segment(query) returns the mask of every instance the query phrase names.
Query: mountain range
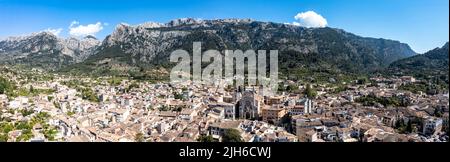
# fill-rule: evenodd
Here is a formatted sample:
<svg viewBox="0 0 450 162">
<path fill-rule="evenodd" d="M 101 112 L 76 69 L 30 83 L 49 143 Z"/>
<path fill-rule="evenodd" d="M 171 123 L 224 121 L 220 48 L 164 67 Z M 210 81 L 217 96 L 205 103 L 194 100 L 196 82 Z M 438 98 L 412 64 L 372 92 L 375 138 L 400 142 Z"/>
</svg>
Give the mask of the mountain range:
<svg viewBox="0 0 450 162">
<path fill-rule="evenodd" d="M 249 19 L 236 19 L 202 20 L 187 18 L 173 20 L 165 24 L 149 22 L 137 25 L 130 25 L 123 23 L 116 26 L 115 30 L 102 41 L 90 36 L 81 39 L 73 38 L 60 38 L 48 32 L 43 32 L 21 37 L 13 37 L 0 41 L 0 63 L 21 64 L 52 70 L 57 70 L 65 72 L 76 72 L 92 74 L 109 74 L 126 75 L 136 72 L 143 72 L 156 67 L 167 69 L 175 64 L 169 62 L 169 54 L 178 49 L 182 49 L 192 52 L 192 42 L 202 42 L 202 50 L 215 49 L 221 51 L 226 49 L 237 50 L 278 50 L 281 73 L 287 73 L 296 69 L 321 70 L 331 71 L 335 73 L 368 73 L 394 67 L 391 63 L 402 64 L 397 61 L 417 55 L 408 45 L 398 41 L 363 37 L 335 28 L 308 28 L 287 24 L 256 21 Z"/>
<path fill-rule="evenodd" d="M 22 64 L 53 70 L 69 65 L 83 61 L 89 56 L 93 54 L 100 44 L 102 42 L 91 36 L 87 36 L 81 40 L 73 37 L 65 39 L 56 36 L 52 33 L 43 31 L 26 36 L 10 37 L 4 40 L 0 41 L 0 63 L 18 64 Z"/>
<path fill-rule="evenodd" d="M 431 50 L 424 54 L 417 55 L 407 58 L 398 60 L 394 62 L 389 66 L 387 70 L 390 74 L 399 75 L 408 75 L 415 76 L 421 78 L 427 79 L 431 79 L 443 81 L 447 84 L 449 83 L 449 41 L 444 46 Z"/>
</svg>

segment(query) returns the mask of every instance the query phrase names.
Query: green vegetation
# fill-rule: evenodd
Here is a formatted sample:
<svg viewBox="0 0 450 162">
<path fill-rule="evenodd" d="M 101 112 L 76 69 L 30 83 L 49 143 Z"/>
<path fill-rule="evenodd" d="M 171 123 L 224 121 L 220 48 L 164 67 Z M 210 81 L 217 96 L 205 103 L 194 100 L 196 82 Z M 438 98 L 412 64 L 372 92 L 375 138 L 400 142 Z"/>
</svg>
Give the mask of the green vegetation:
<svg viewBox="0 0 450 162">
<path fill-rule="evenodd" d="M 68 111 L 66 114 L 69 116 L 71 116 L 75 114 L 76 113 L 72 111 Z"/>
<path fill-rule="evenodd" d="M 183 106 L 178 106 L 176 107 L 172 110 L 179 112 L 181 112 L 183 110 Z"/>
<path fill-rule="evenodd" d="M 55 140 L 54 138 L 57 132 L 57 130 L 53 127 L 46 123 L 49 117 L 50 116 L 46 113 L 40 112 L 29 121 L 28 122 L 22 121 L 15 123 L 16 124 L 5 122 L 1 122 L 0 125 L 0 142 L 5 141 L 8 139 L 8 133 L 15 130 L 19 130 L 21 131 L 21 135 L 15 139 L 17 140 L 15 141 L 26 141 L 30 140 L 33 136 L 32 131 L 34 125 L 39 124 L 43 126 L 43 128 L 42 132 L 47 139 L 51 141 Z"/>
<path fill-rule="evenodd" d="M 164 105 L 163 105 L 159 107 L 159 110 L 162 111 L 169 111 L 170 109 L 168 106 Z"/>
<path fill-rule="evenodd" d="M 410 118 L 407 120 L 406 121 L 402 118 L 396 121 L 394 127 L 397 132 L 401 134 L 407 134 L 416 132 L 421 131 L 422 127 L 423 119 L 418 117 L 412 117 L 414 118 Z"/>
<path fill-rule="evenodd" d="M 377 97 L 373 95 L 370 95 L 366 96 L 360 97 L 354 100 L 357 102 L 361 103 L 365 106 L 374 106 L 378 103 L 384 106 L 384 107 L 388 106 L 401 107 L 405 107 L 410 105 L 411 104 L 409 100 L 407 98 L 399 96 L 387 97 Z"/>
<path fill-rule="evenodd" d="M 34 111 L 32 110 L 23 109 L 19 111 L 21 112 L 21 114 L 25 117 L 34 113 Z"/>
<path fill-rule="evenodd" d="M 441 48 L 437 48 L 426 53 L 421 55 L 418 55 L 404 59 L 399 60 L 391 64 L 387 70 L 387 75 L 399 75 L 397 76 L 408 75 L 413 76 L 419 79 L 424 81 L 428 84 L 433 85 L 432 89 L 436 89 L 436 91 L 448 91 L 449 79 L 449 44 L 448 42 Z M 413 91 L 419 91 L 425 92 L 423 85 L 418 85 L 422 87 L 416 89 L 409 87 L 406 89 L 411 89 L 413 93 Z"/>
<path fill-rule="evenodd" d="M 116 77 L 112 77 L 107 80 L 110 85 L 112 86 L 116 86 L 120 85 L 123 79 L 121 78 Z"/>
<path fill-rule="evenodd" d="M 198 137 L 197 140 L 199 142 L 216 142 L 212 136 L 210 135 L 202 135 Z"/>
<path fill-rule="evenodd" d="M 410 92 L 418 94 L 420 92 L 427 93 L 425 94 L 432 95 L 442 92 L 442 91 L 447 89 L 448 91 L 448 86 L 447 88 L 434 84 L 430 84 L 419 82 L 421 83 L 410 83 L 399 86 L 398 89 L 401 90 L 410 91 Z"/>
<path fill-rule="evenodd" d="M 243 140 L 241 136 L 239 131 L 235 129 L 227 129 L 224 134 L 222 138 L 222 141 L 225 142 L 243 142 Z"/>
<path fill-rule="evenodd" d="M 129 93 L 132 89 L 136 88 L 139 88 L 140 87 L 139 84 L 134 81 L 126 88 L 127 93 L 128 91 Z"/>
<path fill-rule="evenodd" d="M 334 89 L 332 93 L 337 94 L 339 93 L 347 90 L 347 87 L 344 85 L 340 85 L 338 86 Z"/>
<path fill-rule="evenodd" d="M 311 85 L 306 85 L 306 87 L 304 91 L 304 95 L 308 97 L 309 98 L 315 98 L 317 96 L 317 92 L 313 87 L 312 89 Z"/>
<path fill-rule="evenodd" d="M 138 133 L 135 135 L 135 139 L 133 139 L 137 142 L 145 142 L 145 139 L 143 133 Z"/>
<path fill-rule="evenodd" d="M 290 84 L 286 87 L 285 91 L 287 92 L 294 93 L 299 93 L 299 89 L 297 85 L 295 85 Z"/>
<path fill-rule="evenodd" d="M 9 96 L 11 96 L 11 95 L 15 89 L 15 88 L 14 84 L 9 81 L 6 79 L 2 77 L 0 77 L 0 94 L 5 94 Z"/>
<path fill-rule="evenodd" d="M 90 88 L 84 88 L 81 90 L 82 94 L 82 99 L 91 101 L 92 102 L 99 102 L 99 99 L 96 93 L 94 93 L 94 91 Z"/>
<path fill-rule="evenodd" d="M 173 92 L 174 98 L 176 99 L 183 100 L 184 98 L 182 94 L 181 93 Z"/>
</svg>

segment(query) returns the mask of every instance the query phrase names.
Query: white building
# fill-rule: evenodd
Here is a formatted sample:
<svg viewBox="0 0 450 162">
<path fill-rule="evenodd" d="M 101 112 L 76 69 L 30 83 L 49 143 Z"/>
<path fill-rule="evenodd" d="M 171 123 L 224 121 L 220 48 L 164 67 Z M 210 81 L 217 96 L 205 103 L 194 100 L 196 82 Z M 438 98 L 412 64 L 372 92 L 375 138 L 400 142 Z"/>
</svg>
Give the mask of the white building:
<svg viewBox="0 0 450 162">
<path fill-rule="evenodd" d="M 441 132 L 443 123 L 443 120 L 440 118 L 430 117 L 428 117 L 424 119 L 423 128 L 423 134 L 426 135 L 435 135 L 437 133 Z"/>
</svg>

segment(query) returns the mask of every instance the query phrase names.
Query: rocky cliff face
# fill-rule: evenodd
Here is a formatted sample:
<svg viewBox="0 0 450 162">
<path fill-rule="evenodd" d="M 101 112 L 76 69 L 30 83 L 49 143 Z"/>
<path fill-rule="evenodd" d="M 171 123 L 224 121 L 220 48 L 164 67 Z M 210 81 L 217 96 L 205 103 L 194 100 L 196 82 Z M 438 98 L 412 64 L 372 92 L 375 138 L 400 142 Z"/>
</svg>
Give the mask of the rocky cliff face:
<svg viewBox="0 0 450 162">
<path fill-rule="evenodd" d="M 392 62 L 415 54 L 408 45 L 395 41 L 383 39 L 365 38 L 335 28 L 306 28 L 292 25 L 243 19 L 202 20 L 187 18 L 183 19 L 177 19 L 164 24 L 150 22 L 137 25 L 120 24 L 116 26 L 115 30 L 100 43 L 94 38 L 90 37 L 80 40 L 72 38 L 66 39 L 58 38 L 50 33 L 43 32 L 26 37 L 12 38 L 0 42 L 0 60 L 16 63 L 28 63 L 34 65 L 55 65 L 49 67 L 60 67 L 75 64 L 68 69 L 79 68 L 88 69 L 87 72 L 94 72 L 99 69 L 108 70 L 120 69 L 125 70 L 157 66 L 170 67 L 169 58 L 170 53 L 181 48 L 191 52 L 193 42 L 202 42 L 202 50 L 215 49 L 221 51 L 226 49 L 235 50 L 278 50 L 281 69 L 287 71 L 300 68 L 313 69 L 331 69 L 346 72 L 369 72 L 384 68 Z"/>
<path fill-rule="evenodd" d="M 289 69 L 300 67 L 333 68 L 350 72 L 372 71 L 386 67 L 393 61 L 417 54 L 407 45 L 396 41 L 381 39 L 365 38 L 335 28 L 306 28 L 285 24 L 255 21 L 248 19 L 197 20 L 188 18 L 173 20 L 165 24 L 155 23 L 146 23 L 138 25 L 119 24 L 111 35 L 107 37 L 99 48 L 99 52 L 89 60 L 90 64 L 112 62 L 117 62 L 118 58 L 125 61 L 127 65 L 143 67 L 151 65 L 167 65 L 170 52 L 179 49 L 191 51 L 193 42 L 202 42 L 202 50 L 216 49 L 221 51 L 226 49 L 255 50 L 279 50 L 279 58 L 282 68 Z"/>
<path fill-rule="evenodd" d="M 14 64 L 23 64 L 35 66 L 38 66 L 49 69 L 55 69 L 62 66 L 83 61 L 89 56 L 93 54 L 95 50 L 101 42 L 94 37 L 90 36 L 80 40 L 76 38 L 70 38 L 66 39 L 60 38 L 49 32 L 41 32 L 37 33 L 34 33 L 30 35 L 18 37 L 11 37 L 4 40 L 0 41 L 0 62 Z"/>
</svg>

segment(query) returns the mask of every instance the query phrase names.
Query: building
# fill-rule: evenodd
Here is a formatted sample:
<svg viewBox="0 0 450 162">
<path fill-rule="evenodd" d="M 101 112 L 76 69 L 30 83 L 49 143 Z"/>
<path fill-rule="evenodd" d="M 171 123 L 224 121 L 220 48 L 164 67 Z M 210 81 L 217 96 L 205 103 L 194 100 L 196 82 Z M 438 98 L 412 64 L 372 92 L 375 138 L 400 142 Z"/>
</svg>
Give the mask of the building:
<svg viewBox="0 0 450 162">
<path fill-rule="evenodd" d="M 298 116 L 292 116 L 291 124 L 292 126 L 292 133 L 299 135 L 306 132 L 319 126 L 323 126 L 323 125 L 320 119 L 316 118 L 307 118 L 300 115 L 296 115 Z"/>
<path fill-rule="evenodd" d="M 0 108 L 3 107 L 5 107 L 7 105 L 8 101 L 8 99 L 6 95 L 2 94 L 0 96 Z"/>
<path fill-rule="evenodd" d="M 270 97 L 266 97 L 265 102 L 266 106 L 267 105 L 282 104 L 284 101 L 284 96 L 272 96 Z"/>
<path fill-rule="evenodd" d="M 209 132 L 209 133 L 213 138 L 218 139 L 220 140 L 223 135 L 224 135 L 225 131 L 229 129 L 233 129 L 240 130 L 239 128 L 240 128 L 241 121 L 224 121 L 220 122 L 217 122 L 210 124 L 208 128 Z"/>
<path fill-rule="evenodd" d="M 107 111 L 113 115 L 113 122 L 122 122 L 126 121 L 130 113 L 131 112 L 127 109 L 121 109 L 115 108 L 117 109 L 111 109 Z"/>
<path fill-rule="evenodd" d="M 426 117 L 424 118 L 423 127 L 423 132 L 421 132 L 425 135 L 429 135 L 428 136 L 437 134 L 437 133 L 441 132 L 443 124 L 443 120 L 440 118 L 430 117 Z"/>
<path fill-rule="evenodd" d="M 242 96 L 241 100 L 239 102 L 239 111 L 238 115 L 240 119 L 259 119 L 261 111 L 261 106 L 263 105 L 263 101 L 262 97 L 258 95 L 255 91 L 245 91 Z"/>
<path fill-rule="evenodd" d="M 276 105 L 272 106 L 266 105 L 262 110 L 262 119 L 263 121 L 271 124 L 278 125 L 281 121 L 281 120 L 286 114 L 287 113 L 286 108 L 283 107 L 279 105 Z"/>
<path fill-rule="evenodd" d="M 307 98 L 303 98 L 303 99 L 298 100 L 294 106 L 295 107 L 293 107 L 289 109 L 289 114 L 293 116 L 295 115 L 299 115 L 310 114 L 313 112 L 313 104 L 312 100 L 311 100 Z"/>
<path fill-rule="evenodd" d="M 225 117 L 224 113 L 225 115 L 224 108 L 222 107 L 215 107 L 208 113 L 208 117 L 210 117 L 216 119 L 224 119 Z"/>
<path fill-rule="evenodd" d="M 224 113 L 223 115 L 225 119 L 233 119 L 233 121 L 236 117 L 236 109 L 235 104 L 224 102 L 220 102 L 216 104 L 212 104 L 209 106 L 213 108 L 216 107 L 221 107 L 222 110 L 223 108 Z"/>
<path fill-rule="evenodd" d="M 230 103 L 234 103 L 234 101 L 233 96 L 225 95 L 227 96 L 223 96 L 223 102 Z"/>
<path fill-rule="evenodd" d="M 29 99 L 27 97 L 19 96 L 20 97 L 16 97 L 13 101 L 9 102 L 9 107 L 13 109 L 16 109 L 26 107 L 28 105 Z"/>
<path fill-rule="evenodd" d="M 449 131 L 449 113 L 445 113 L 443 116 L 443 131 L 448 133 Z"/>
<path fill-rule="evenodd" d="M 193 109 L 183 109 L 180 114 L 179 116 L 181 119 L 190 121 L 197 115 L 197 111 Z"/>
<path fill-rule="evenodd" d="M 402 76 L 400 79 L 404 82 L 412 83 L 416 82 L 416 79 L 414 77 L 410 76 Z"/>
</svg>

